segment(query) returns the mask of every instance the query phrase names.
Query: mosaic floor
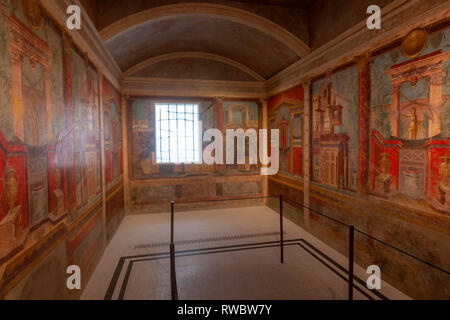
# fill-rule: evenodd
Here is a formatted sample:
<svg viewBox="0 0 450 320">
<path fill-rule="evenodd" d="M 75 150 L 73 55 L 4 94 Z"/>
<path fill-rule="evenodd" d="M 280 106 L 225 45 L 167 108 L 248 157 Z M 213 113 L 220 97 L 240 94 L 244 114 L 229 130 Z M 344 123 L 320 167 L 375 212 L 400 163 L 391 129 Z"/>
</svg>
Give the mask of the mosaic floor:
<svg viewBox="0 0 450 320">
<path fill-rule="evenodd" d="M 179 299 L 219 299 L 347 299 L 347 259 L 288 220 L 284 220 L 285 255 L 284 264 L 280 264 L 279 229 L 279 215 L 267 207 L 253 207 L 182 212 L 177 213 L 175 219 L 176 269 Z M 169 222 L 169 213 L 162 214 L 126 216 L 118 231 L 110 243 L 83 294 L 82 299 L 170 299 Z M 408 298 L 384 282 L 382 291 L 369 291 L 365 286 L 366 272 L 361 268 L 355 265 L 354 299 L 392 299 Z"/>
</svg>

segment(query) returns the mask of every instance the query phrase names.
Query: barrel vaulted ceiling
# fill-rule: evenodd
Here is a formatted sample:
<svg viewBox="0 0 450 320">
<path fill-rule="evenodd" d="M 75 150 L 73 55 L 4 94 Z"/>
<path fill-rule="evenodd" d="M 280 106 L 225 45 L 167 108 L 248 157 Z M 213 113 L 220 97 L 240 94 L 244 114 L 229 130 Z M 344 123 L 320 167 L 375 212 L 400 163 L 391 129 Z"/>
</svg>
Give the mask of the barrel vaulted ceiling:
<svg viewBox="0 0 450 320">
<path fill-rule="evenodd" d="M 308 27 L 305 8 L 312 0 L 220 1 L 203 1 L 199 3 L 184 1 L 167 1 L 83 0 L 82 4 L 93 20 L 108 49 L 125 75 L 135 77 L 172 78 L 185 78 L 211 80 L 250 81 L 262 81 L 269 78 L 303 57 L 309 52 Z"/>
<path fill-rule="evenodd" d="M 312 24 L 315 20 L 329 16 L 330 11 L 338 11 L 339 7 L 328 10 L 313 10 L 318 0 L 204 0 L 200 2 L 179 0 L 80 0 L 100 34 L 107 48 L 126 77 L 166 78 L 241 81 L 265 81 L 304 57 L 322 41 L 327 41 L 326 37 L 318 37 L 317 33 L 311 32 Z M 359 16 L 353 15 L 337 26 L 335 31 L 348 27 L 360 20 Z M 325 30 L 319 34 L 326 35 L 329 31 Z M 365 3 L 370 0 L 359 0 Z M 382 0 L 387 3 L 392 0 Z"/>
<path fill-rule="evenodd" d="M 300 58 L 299 54 L 285 44 L 263 32 L 239 23 L 218 18 L 195 15 L 190 15 L 179 17 L 170 17 L 152 20 L 141 24 L 108 40 L 107 47 L 115 58 L 122 70 L 126 70 L 147 59 L 175 52 L 188 52 L 193 50 L 216 55 L 233 60 L 250 68 L 265 78 L 267 78 L 291 64 Z"/>
</svg>

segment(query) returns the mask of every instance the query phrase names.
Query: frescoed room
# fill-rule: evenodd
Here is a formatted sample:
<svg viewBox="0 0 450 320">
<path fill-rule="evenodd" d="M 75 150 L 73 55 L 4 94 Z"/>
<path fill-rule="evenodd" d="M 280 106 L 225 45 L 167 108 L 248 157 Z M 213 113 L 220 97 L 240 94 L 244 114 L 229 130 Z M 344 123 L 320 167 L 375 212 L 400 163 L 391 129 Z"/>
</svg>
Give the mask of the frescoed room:
<svg viewBox="0 0 450 320">
<path fill-rule="evenodd" d="M 0 300 L 450 300 L 450 0 L 403 0 L 160 0 L 0 0 Z"/>
</svg>

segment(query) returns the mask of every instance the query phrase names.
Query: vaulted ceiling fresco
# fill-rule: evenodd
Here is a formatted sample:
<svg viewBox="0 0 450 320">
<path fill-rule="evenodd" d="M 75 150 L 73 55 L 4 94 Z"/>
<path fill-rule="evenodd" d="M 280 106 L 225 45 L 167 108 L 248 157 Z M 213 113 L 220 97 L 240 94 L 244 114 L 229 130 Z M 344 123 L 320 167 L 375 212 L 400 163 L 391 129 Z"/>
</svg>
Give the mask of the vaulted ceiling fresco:
<svg viewBox="0 0 450 320">
<path fill-rule="evenodd" d="M 146 61 L 156 59 L 156 65 L 147 64 L 146 74 L 142 68 L 138 75 L 142 77 L 173 77 L 174 69 L 178 72 L 176 78 L 197 78 L 207 73 L 209 77 L 203 79 L 212 80 L 262 81 L 269 78 L 305 56 L 309 51 L 309 38 L 307 12 L 306 8 L 310 6 L 311 1 L 265 1 L 257 3 L 253 1 L 207 1 L 200 3 L 189 3 L 177 1 L 135 1 L 131 2 L 117 1 L 86 1 L 82 2 L 100 33 L 103 40 L 122 71 L 133 77 L 128 71 Z M 165 55 L 192 51 L 213 55 L 220 59 L 208 59 L 198 57 L 188 70 L 179 66 L 187 61 L 180 61 L 181 56 L 173 57 L 174 61 L 165 58 L 163 64 L 159 58 Z"/>
<path fill-rule="evenodd" d="M 370 1 L 364 0 L 338 5 L 322 1 L 302 0 L 239 0 L 209 0 L 203 1 L 159 0 L 134 1 L 118 0 L 81 0 L 82 4 L 121 70 L 128 76 L 138 76 L 126 71 L 148 61 L 154 61 L 155 65 L 147 63 L 145 70 L 140 68 L 139 77 L 192 79 L 242 81 L 260 81 L 267 80 L 330 40 L 340 33 L 364 19 L 365 9 Z M 184 57 L 177 56 L 162 62 L 157 59 L 170 54 L 191 51 L 215 55 L 221 58 L 214 61 L 200 57 L 193 61 L 188 68 L 181 66 L 188 61 Z M 226 58 L 248 69 L 247 70 L 225 62 Z M 393 0 L 383 0 L 378 4 L 383 8 Z M 329 24 L 324 22 L 333 23 L 333 30 L 322 28 Z"/>
<path fill-rule="evenodd" d="M 143 23 L 136 27 L 127 30 L 107 41 L 106 45 L 123 71 L 147 59 L 169 53 L 195 50 L 215 54 L 242 63 L 266 78 L 283 69 L 300 58 L 293 50 L 276 39 L 271 37 L 260 31 L 242 24 L 221 19 L 192 15 L 184 17 L 171 17 Z"/>
</svg>

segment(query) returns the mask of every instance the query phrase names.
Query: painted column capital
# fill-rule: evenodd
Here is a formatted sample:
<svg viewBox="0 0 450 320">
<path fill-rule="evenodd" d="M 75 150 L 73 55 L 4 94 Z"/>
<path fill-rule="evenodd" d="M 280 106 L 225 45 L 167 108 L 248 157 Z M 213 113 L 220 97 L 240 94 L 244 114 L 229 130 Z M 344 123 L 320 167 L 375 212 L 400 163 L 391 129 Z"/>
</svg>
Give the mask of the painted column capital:
<svg viewBox="0 0 450 320">
<path fill-rule="evenodd" d="M 368 52 L 364 54 L 355 58 L 356 61 L 358 66 L 358 71 L 365 71 L 370 64 L 371 60 L 371 56 L 370 52 Z"/>
<path fill-rule="evenodd" d="M 311 81 L 312 83 L 311 79 L 307 79 L 306 81 L 305 79 L 302 83 L 303 88 L 305 89 L 309 89 L 311 85 Z"/>
<path fill-rule="evenodd" d="M 72 37 L 67 31 L 63 31 L 62 37 L 64 50 L 66 54 L 69 54 L 70 52 L 71 46 L 73 42 L 73 38 Z"/>
<path fill-rule="evenodd" d="M 122 101 L 126 101 L 129 100 L 130 96 L 128 93 L 122 93 L 120 94 L 121 98 Z"/>
<path fill-rule="evenodd" d="M 23 56 L 20 52 L 19 50 L 11 50 L 10 48 L 10 54 L 12 63 L 15 64 L 21 64 L 23 60 Z"/>
<path fill-rule="evenodd" d="M 443 85 L 443 80 L 445 76 L 445 73 L 441 71 L 442 72 L 439 72 L 435 73 L 430 76 L 430 85 L 434 85 L 438 86 Z"/>
<path fill-rule="evenodd" d="M 101 86 L 101 80 L 102 82 L 104 75 L 103 77 L 103 73 L 99 67 L 96 67 L 96 71 L 98 75 L 98 78 Z"/>
<path fill-rule="evenodd" d="M 395 83 L 391 82 L 390 87 L 391 93 L 397 93 L 399 91 L 401 84 L 402 83 L 397 83 L 397 82 Z"/>
<path fill-rule="evenodd" d="M 83 54 L 84 61 L 87 68 L 89 65 L 89 55 L 87 51 L 86 50 Z"/>
</svg>

